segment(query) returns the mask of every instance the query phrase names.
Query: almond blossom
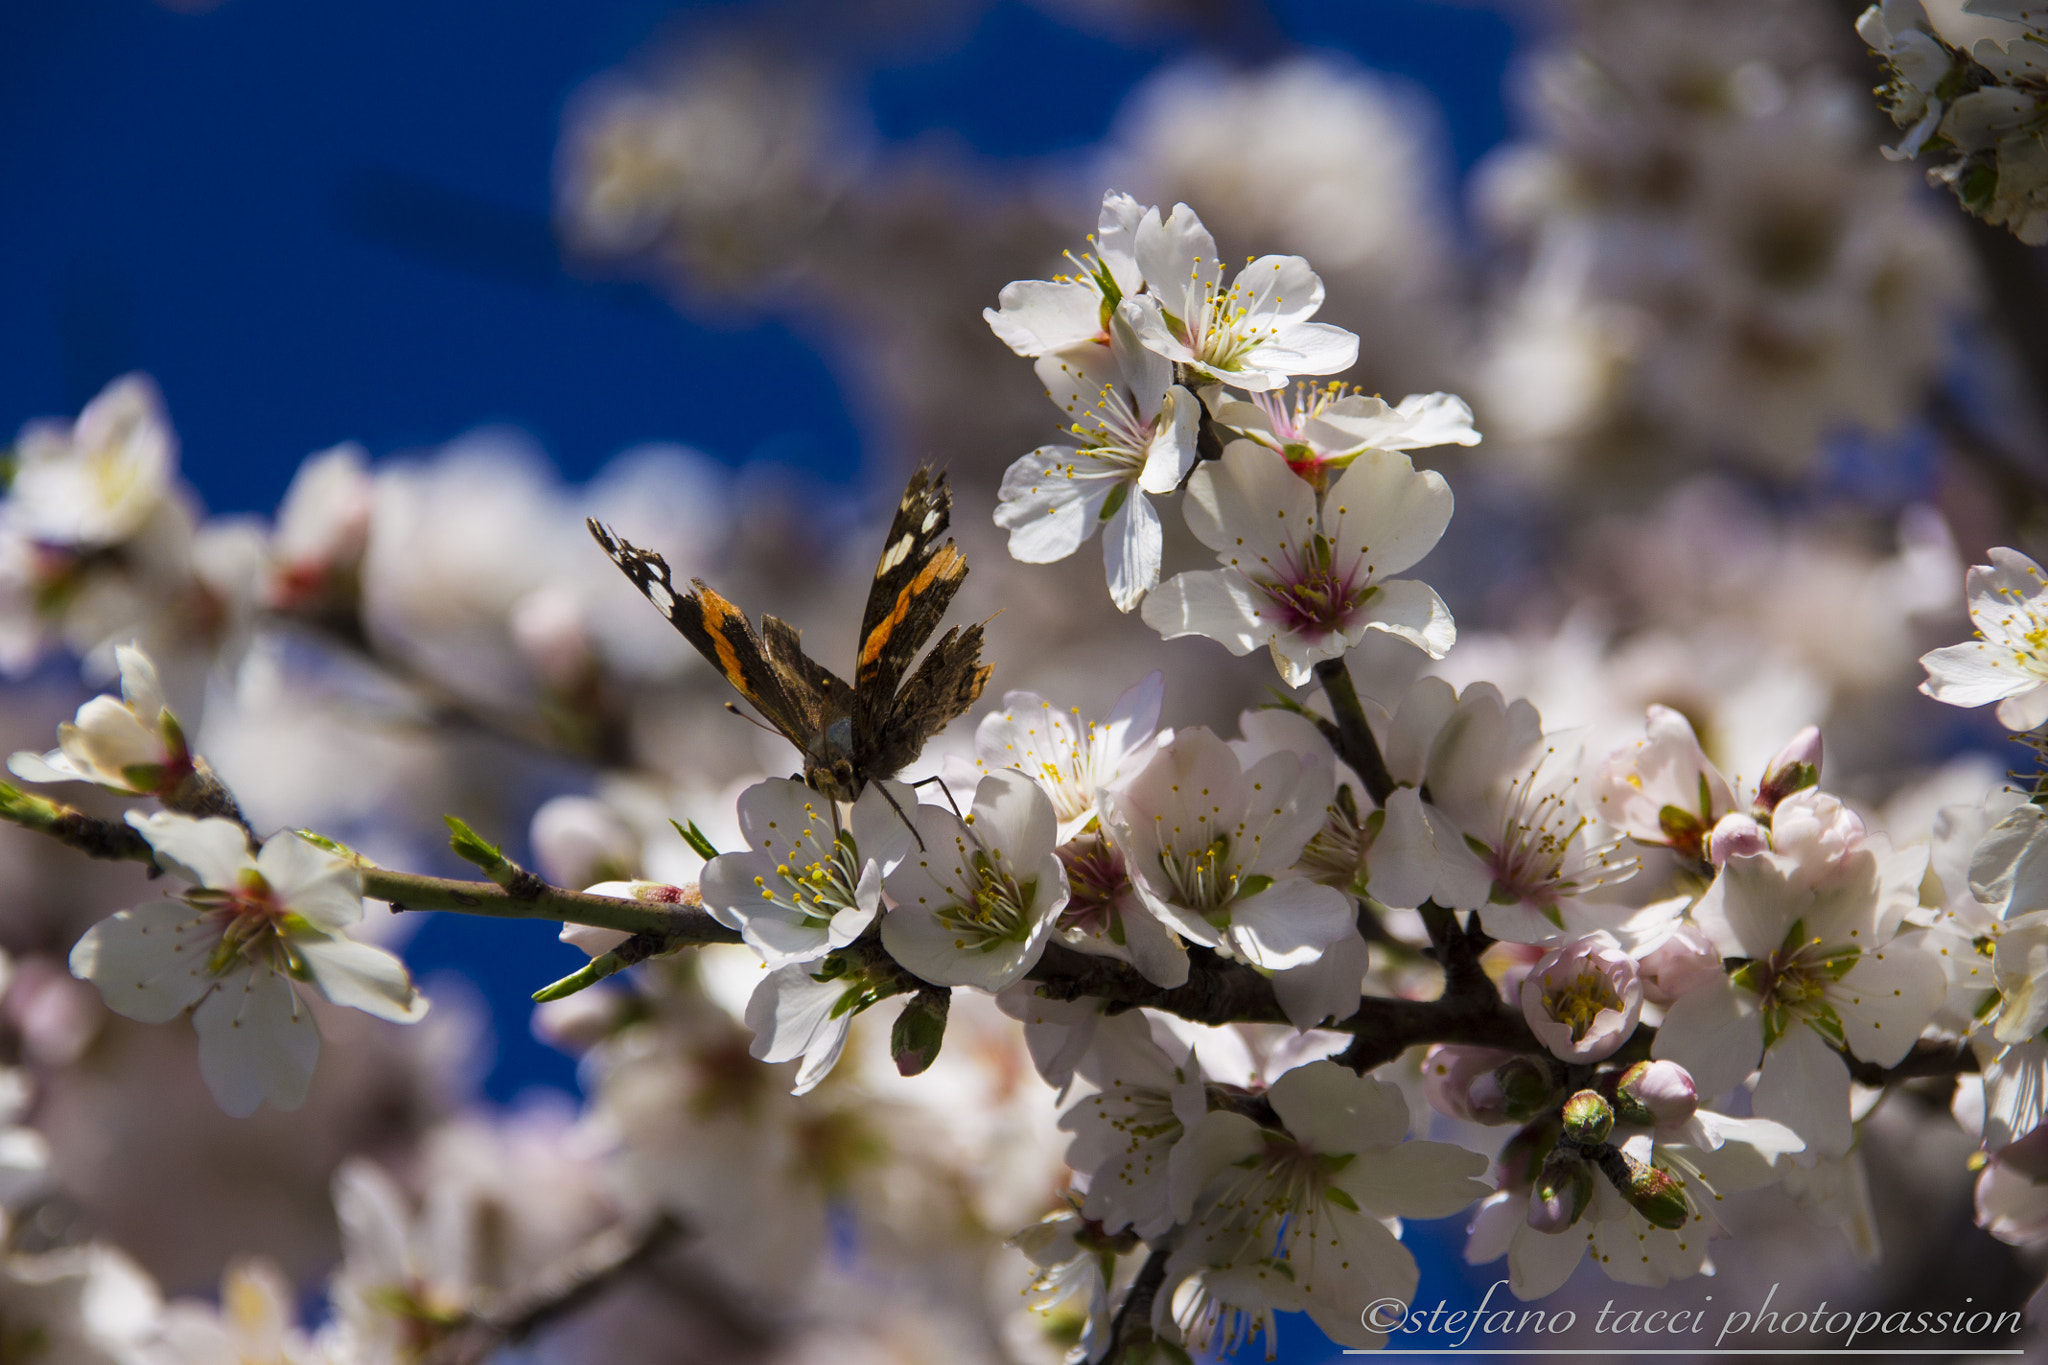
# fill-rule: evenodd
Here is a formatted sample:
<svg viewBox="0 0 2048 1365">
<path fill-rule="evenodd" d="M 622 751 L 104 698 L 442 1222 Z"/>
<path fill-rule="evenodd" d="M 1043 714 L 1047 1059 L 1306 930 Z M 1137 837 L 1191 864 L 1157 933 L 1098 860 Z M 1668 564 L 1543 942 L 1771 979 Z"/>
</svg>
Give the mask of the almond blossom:
<svg viewBox="0 0 2048 1365">
<path fill-rule="evenodd" d="M 1129 611 L 1158 583 L 1164 534 L 1149 496 L 1174 492 L 1194 465 L 1201 407 L 1188 390 L 1173 382 L 1173 364 L 1138 343 L 1128 304 L 1109 318 L 1109 347 L 1091 346 L 1041 357 L 1036 368 L 1050 398 L 1072 419 L 1067 429 L 1078 443 L 1041 446 L 1009 466 L 999 491 L 995 523 L 1010 532 L 1009 551 L 1021 563 L 1043 563 L 1064 559 L 1100 529 L 1110 592 L 1119 610 Z"/>
<path fill-rule="evenodd" d="M 912 835 L 900 811 L 915 809 L 915 793 L 905 784 L 870 783 L 846 809 L 799 781 L 770 778 L 747 789 L 738 799 L 738 821 L 750 851 L 712 857 L 703 870 L 700 887 L 706 909 L 723 924 L 738 930 L 771 969 L 812 961 L 859 938 L 881 910 L 883 881 L 912 847 Z"/>
<path fill-rule="evenodd" d="M 1217 421 L 1240 432 L 1244 437 L 1284 455 L 1297 473 L 1319 489 L 1364 449 L 1405 450 L 1451 444 L 1474 446 L 1482 439 L 1472 425 L 1472 410 L 1462 399 L 1448 393 L 1411 394 L 1396 405 L 1332 381 L 1252 393 L 1247 400 L 1224 396 L 1220 389 L 1204 395 Z"/>
<path fill-rule="evenodd" d="M 143 1023 L 162 1023 L 189 1009 L 200 1038 L 200 1069 L 223 1110 L 244 1117 L 266 1099 L 280 1109 L 294 1109 L 304 1100 L 319 1049 L 319 1034 L 297 984 L 311 985 L 330 1001 L 398 1022 L 416 1022 L 428 1009 L 399 960 L 384 950 L 346 937 L 345 930 L 363 916 L 360 880 L 354 865 L 288 832 L 271 837 L 253 857 L 241 826 L 219 818 L 198 820 L 168 811 L 144 817 L 131 811 L 127 821 L 149 841 L 161 865 L 196 884 L 178 900 L 159 900 L 119 913 L 88 930 L 69 955 L 73 974 L 98 986 L 110 1009 Z"/>
<path fill-rule="evenodd" d="M 1305 1311 L 1335 1342 L 1348 1347 L 1378 1348 L 1385 1336 L 1361 1321 L 1361 1307 L 1383 1297 L 1409 1302 L 1419 1279 L 1415 1261 L 1382 1219 L 1447 1217 L 1485 1195 L 1485 1158 L 1456 1144 L 1408 1141 L 1409 1111 L 1397 1088 L 1324 1060 L 1286 1071 L 1265 1095 L 1281 1127 L 1264 1126 L 1242 1113 L 1211 1111 L 1187 1137 L 1187 1155 L 1174 1161 L 1173 1195 L 1186 1227 L 1174 1249 L 1154 1315 L 1171 1316 L 1187 1345 L 1204 1352 L 1233 1347 L 1247 1336 L 1250 1321 L 1262 1321 L 1271 1347 L 1272 1311 Z"/>
<path fill-rule="evenodd" d="M 1624 1284 L 1660 1287 L 1673 1280 L 1713 1271 L 1708 1241 L 1721 1228 L 1712 1210 L 1722 1195 L 1768 1186 L 1789 1174 L 1788 1157 L 1802 1151 L 1801 1139 L 1782 1124 L 1764 1119 L 1738 1119 L 1702 1110 L 1679 1132 L 1617 1130 L 1613 1139 L 1633 1170 L 1655 1170 L 1674 1181 L 1684 1206 L 1675 1226 L 1653 1224 L 1603 1172 L 1591 1173 L 1589 1202 L 1559 1231 L 1540 1231 L 1529 1219 L 1531 1174 L 1521 1168 L 1503 1169 L 1501 1189 L 1479 1203 L 1470 1222 L 1465 1260 L 1476 1265 L 1507 1256 L 1510 1290 L 1522 1301 L 1543 1297 L 1561 1288 L 1588 1253 L 1609 1278 Z"/>
<path fill-rule="evenodd" d="M 1075 260 L 1078 270 L 1076 277 L 1011 282 L 999 294 L 1000 311 L 984 308 L 983 316 L 993 332 L 1018 355 L 1034 359 L 1109 341 L 1110 321 L 1121 301 L 1144 290 L 1146 282 L 1134 254 L 1135 234 L 1147 211 L 1127 194 L 1112 190 L 1104 195 L 1097 232 L 1088 239 L 1095 250 Z"/>
<path fill-rule="evenodd" d="M 1134 300 L 1136 330 L 1146 346 L 1207 379 L 1249 390 L 1277 390 L 1296 375 L 1336 373 L 1356 362 L 1359 338 L 1342 328 L 1308 321 L 1324 302 L 1322 280 L 1302 257 L 1270 255 L 1249 262 L 1226 289 L 1214 239 L 1191 208 L 1182 203 L 1163 219 L 1157 208 L 1148 209 L 1135 231 L 1134 254 L 1149 291 Z"/>
<path fill-rule="evenodd" d="M 1644 991 L 1633 960 L 1608 933 L 1597 932 L 1556 947 L 1537 962 L 1519 988 L 1520 1003 L 1530 1027 L 1554 1056 L 1571 1063 L 1597 1062 L 1617 1051 L 1633 1032 L 1640 1018 Z"/>
<path fill-rule="evenodd" d="M 1164 674 L 1155 671 L 1125 691 L 1102 721 L 1080 720 L 1078 708 L 1063 712 L 1035 692 L 1015 691 L 1004 694 L 1003 709 L 985 716 L 975 730 L 976 753 L 982 770 L 1014 768 L 1037 780 L 1051 800 L 1058 821 L 1056 838 L 1064 844 L 1098 821 L 1104 792 L 1113 784 L 1141 769 L 1152 754 L 1164 697 Z"/>
<path fill-rule="evenodd" d="M 1320 825 L 1334 785 L 1331 769 L 1285 751 L 1273 753 L 1245 770 L 1230 747 L 1206 728 L 1179 730 L 1143 770 L 1109 795 L 1109 825 L 1117 845 L 1125 852 L 1137 889 L 1152 912 L 1186 938 L 1271 970 L 1305 966 L 1354 930 L 1355 908 L 1343 891 L 1288 873 Z"/>
<path fill-rule="evenodd" d="M 32 782 L 85 781 L 129 795 L 173 793 L 193 773 L 195 761 L 187 747 L 183 729 L 168 707 L 153 663 L 143 651 L 130 644 L 115 649 L 123 695 L 119 701 L 109 696 L 95 697 L 79 709 L 75 721 L 59 725 L 59 748 L 40 756 L 23 750 L 12 755 L 7 766 L 15 775 Z"/>
<path fill-rule="evenodd" d="M 1703 1096 L 1724 1094 L 1761 1067 L 1754 1100 L 1757 1114 L 1785 1124 L 1822 1156 L 1840 1156 L 1851 1146 L 1850 1073 L 1838 1049 L 1887 1067 L 1904 1057 L 1943 1000 L 1944 974 L 1917 934 L 1898 934 L 1903 907 L 1886 895 L 1878 856 L 1868 847 L 1855 849 L 1822 875 L 1783 852 L 1731 857 L 1693 914 L 1724 956 L 1743 961 L 1730 978 L 1709 982 L 1677 999 L 1666 1012 L 1652 1055 L 1684 1065 Z"/>
<path fill-rule="evenodd" d="M 1202 1068 L 1187 1046 L 1175 1044 L 1171 1054 L 1156 1041 L 1142 1013 L 1134 1011 L 1102 1020 L 1075 1071 L 1093 1087 L 1062 1114 L 1059 1127 L 1075 1136 L 1066 1153 L 1067 1164 L 1087 1179 L 1087 1192 L 1080 1212 L 1113 1233 L 1130 1227 L 1142 1238 L 1156 1238 L 1175 1223 L 1171 1182 L 1178 1145 L 1209 1111 Z"/>
<path fill-rule="evenodd" d="M 1582 752 L 1568 737 L 1545 737 L 1535 708 L 1522 698 L 1509 703 L 1491 683 L 1474 684 L 1458 695 L 1441 679 L 1428 678 L 1413 686 L 1392 719 L 1385 748 L 1390 772 L 1399 785 L 1386 804 L 1386 823 L 1375 845 L 1371 881 L 1374 896 L 1392 905 L 1418 905 L 1427 898 L 1448 909 L 1477 910 L 1488 934 L 1513 943 L 1551 944 L 1568 935 L 1567 910 L 1590 892 L 1632 878 L 1637 860 L 1617 855 L 1618 842 L 1591 812 L 1581 784 Z"/>
<path fill-rule="evenodd" d="M 81 410 L 75 422 L 33 422 L 23 429 L 13 450 L 17 465 L 7 491 L 6 518 L 37 544 L 86 550 L 117 544 L 138 533 L 171 494 L 178 448 L 157 388 L 145 375 L 131 374 L 115 380 Z"/>
<path fill-rule="evenodd" d="M 1190 530 L 1217 555 L 1221 569 L 1182 573 L 1155 590 L 1144 604 L 1143 619 L 1168 639 L 1199 634 L 1217 640 L 1237 656 L 1266 645 L 1288 686 L 1305 685 L 1316 661 L 1342 657 L 1370 628 L 1398 635 L 1436 659 L 1449 650 L 1457 635 L 1448 609 L 1432 587 L 1394 576 L 1425 557 L 1442 535 L 1452 511 L 1452 496 L 1441 474 L 1416 470 L 1405 454 L 1369 449 L 1358 456 L 1321 499 L 1278 453 L 1246 440 L 1232 443 L 1219 461 L 1199 466 L 1190 481 L 1184 507 Z"/>
<path fill-rule="evenodd" d="M 1965 587 L 1977 641 L 1944 647 L 1926 654 L 1921 661 L 1928 675 L 1920 690 L 1939 701 L 1962 707 L 1977 707 L 1996 701 L 1998 721 L 2012 731 L 2032 730 L 2048 721 L 2048 582 L 2036 561 L 2009 548 L 1995 547 L 1988 552 L 1991 563 L 1970 568 Z"/>
<path fill-rule="evenodd" d="M 881 941 L 892 957 L 917 976 L 936 985 L 975 986 L 994 993 L 1018 981 L 1042 955 L 1045 941 L 1069 896 L 1065 870 L 1055 853 L 1056 818 L 1050 801 L 1038 783 L 1018 771 L 990 772 L 978 786 L 967 818 L 932 805 L 918 806 L 912 818 L 922 847 L 906 855 L 885 883 L 893 905 L 881 923 Z"/>
</svg>

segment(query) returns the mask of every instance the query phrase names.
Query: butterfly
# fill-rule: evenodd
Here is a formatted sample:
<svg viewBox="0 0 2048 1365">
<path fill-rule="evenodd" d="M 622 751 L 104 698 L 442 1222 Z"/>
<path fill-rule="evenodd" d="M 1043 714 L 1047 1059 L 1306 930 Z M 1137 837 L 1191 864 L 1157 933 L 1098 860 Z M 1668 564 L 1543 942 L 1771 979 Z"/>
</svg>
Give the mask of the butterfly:
<svg viewBox="0 0 2048 1365">
<path fill-rule="evenodd" d="M 773 616 L 763 616 L 758 634 L 744 613 L 697 578 L 687 593 L 676 591 L 669 567 L 659 554 L 635 547 L 593 519 L 586 525 L 611 559 L 667 619 L 768 721 L 803 753 L 803 781 L 828 798 L 851 802 L 869 782 L 889 778 L 915 759 L 932 736 L 975 703 L 993 670 L 980 662 L 981 625 L 949 628 L 913 672 L 909 666 L 941 621 L 968 568 L 954 541 L 938 542 L 950 523 L 951 495 L 944 476 L 921 467 L 912 477 L 899 503 L 863 611 L 854 681 L 851 685 L 802 652 L 799 631 Z"/>
</svg>

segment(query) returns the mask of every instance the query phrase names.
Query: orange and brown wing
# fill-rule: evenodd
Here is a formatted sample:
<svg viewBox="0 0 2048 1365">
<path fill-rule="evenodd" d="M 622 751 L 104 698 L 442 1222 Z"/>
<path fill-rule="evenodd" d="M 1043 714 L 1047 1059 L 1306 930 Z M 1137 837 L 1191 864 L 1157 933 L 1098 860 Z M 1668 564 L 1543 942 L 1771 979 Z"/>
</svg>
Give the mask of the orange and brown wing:
<svg viewBox="0 0 2048 1365">
<path fill-rule="evenodd" d="M 812 673 L 832 676 L 800 653 L 794 631 L 771 618 L 763 620 L 777 649 L 794 651 L 798 664 L 778 658 L 756 633 L 743 612 L 699 580 L 692 580 L 691 591 L 677 592 L 668 565 L 659 553 L 637 548 L 592 519 L 586 525 L 606 553 L 667 620 L 776 728 L 807 754 L 807 760 L 817 758 L 822 746 L 821 721 L 825 698 Z"/>
</svg>

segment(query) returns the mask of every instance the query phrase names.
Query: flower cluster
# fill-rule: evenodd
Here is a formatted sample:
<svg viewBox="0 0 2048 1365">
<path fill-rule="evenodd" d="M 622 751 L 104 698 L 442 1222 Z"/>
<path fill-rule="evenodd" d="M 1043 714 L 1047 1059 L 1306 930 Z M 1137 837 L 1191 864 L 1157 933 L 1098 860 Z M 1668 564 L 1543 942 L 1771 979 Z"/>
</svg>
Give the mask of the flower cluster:
<svg viewBox="0 0 2048 1365">
<path fill-rule="evenodd" d="M 1862 13 L 1856 31 L 1884 61 L 1888 80 L 1881 92 L 1889 115 L 1904 134 L 1896 148 L 1885 148 L 1887 157 L 1906 161 L 1927 153 L 1946 158 L 1928 172 L 1930 182 L 1948 187 L 1968 211 L 1990 223 L 2005 226 L 2029 246 L 2048 242 L 2048 145 L 2041 133 L 2042 98 L 2048 93 L 2048 60 L 2040 52 L 2048 33 L 2048 15 L 2021 0 L 1976 0 L 1932 13 L 1917 0 L 1885 0 Z"/>
<path fill-rule="evenodd" d="M 204 524 L 175 484 L 174 442 L 153 389 L 124 379 L 71 422 L 25 432 L 0 524 L 20 666 L 61 639 L 120 677 L 10 771 L 126 812 L 0 787 L 0 815 L 102 859 L 138 862 L 184 885 L 71 933 L 68 967 L 0 987 L 0 1041 L 58 1074 L 128 1026 L 192 1016 L 199 1070 L 223 1111 L 320 1109 L 324 1086 L 368 1092 L 342 1058 L 427 1009 L 365 904 L 553 921 L 588 960 L 535 995 L 541 1036 L 578 1056 L 589 1104 L 575 1119 L 450 1119 L 400 1092 L 409 1161 L 340 1163 L 332 1194 L 344 1242 L 324 1328 L 300 1330 L 278 1271 L 237 1261 L 217 1307 L 173 1303 L 105 1257 L 46 1263 L 0 1248 L 0 1298 L 56 1284 L 75 1308 L 18 1315 L 86 1360 L 364 1365 L 476 1356 L 604 1289 L 623 1322 L 684 1302 L 692 1331 L 794 1361 L 855 1344 L 879 1358 L 1115 1362 L 1274 1350 L 1281 1314 L 1300 1313 L 1346 1348 L 1386 1344 L 1364 1305 L 1418 1293 L 1403 1221 L 1463 1215 L 1468 1259 L 1501 1260 L 1520 1299 L 1557 1293 L 1583 1264 L 1635 1286 L 1712 1273 L 1724 1198 L 1769 1190 L 1872 1249 L 1865 1155 L 1903 1090 L 1930 1076 L 1981 1153 L 1978 1221 L 2016 1245 L 2048 1240 L 2048 821 L 2041 798 L 1965 769 L 1885 813 L 1864 804 L 1872 745 L 1821 739 L 1821 699 L 1881 692 L 1954 588 L 1947 533 L 1908 522 L 1895 560 L 1769 541 L 1769 572 L 1746 579 L 1683 534 L 1728 527 L 1706 493 L 1647 517 L 1587 537 L 1642 573 L 1609 600 L 1712 600 L 1720 622 L 1629 682 L 1587 678 L 1662 630 L 1567 618 L 1549 637 L 1459 639 L 1443 597 L 1407 574 L 1447 537 L 1451 484 L 1411 453 L 1479 443 L 1471 408 L 1443 391 L 1387 401 L 1344 384 L 1359 338 L 1319 317 L 1325 288 L 1304 257 L 1266 254 L 1231 272 L 1201 218 L 1112 191 L 1070 276 L 1013 282 L 983 316 L 1061 411 L 1059 434 L 984 483 L 1015 562 L 1045 565 L 1102 534 L 1111 607 L 1073 630 L 1086 674 L 1027 679 L 926 755 L 889 758 L 874 729 L 926 704 L 918 673 L 878 697 L 873 664 L 929 582 L 867 607 L 852 685 L 813 661 L 779 617 L 743 629 L 723 597 L 655 598 L 722 677 L 700 668 L 572 532 L 588 506 L 657 520 L 665 487 L 704 561 L 786 583 L 797 537 L 750 535 L 742 495 L 670 451 L 629 460 L 576 500 L 479 437 L 429 461 L 376 468 L 349 447 L 309 459 L 272 528 Z M 648 164 L 717 162 L 689 132 L 750 95 L 738 76 L 681 111 L 644 107 L 609 141 L 586 193 L 620 242 L 730 217 L 751 193 L 797 199 L 816 166 L 787 147 L 640 221 Z M 2036 735 L 2048 714 L 2048 582 L 2031 559 L 2000 548 L 1966 582 L 1979 640 L 1926 654 L 1927 693 Z M 496 747 L 421 739 L 454 730 L 527 745 L 591 780 L 540 805 L 511 854 L 451 816 L 452 848 L 484 881 L 396 871 L 418 857 L 399 791 L 526 816 Z M 1790 641 L 1832 591 L 1874 646 L 1788 701 L 1691 666 L 1764 671 L 1730 639 Z M 789 754 L 741 727 L 699 724 L 690 689 L 731 682 L 805 749 L 845 742 L 868 768 L 851 801 L 788 775 Z M 25 1076 L 0 1070 L 0 1212 L 25 1210 L 65 1164 Z M 1136 614 L 1140 644 L 1198 636 L 1256 664 L 1268 701 L 1213 668 L 1147 673 L 1115 650 Z M 1707 82 L 1769 121 L 1760 72 Z M 819 550 L 818 609 L 851 601 Z M 995 642 L 990 657 L 1015 668 L 1050 641 Z M 378 859 L 297 827 L 307 810 Z"/>
</svg>

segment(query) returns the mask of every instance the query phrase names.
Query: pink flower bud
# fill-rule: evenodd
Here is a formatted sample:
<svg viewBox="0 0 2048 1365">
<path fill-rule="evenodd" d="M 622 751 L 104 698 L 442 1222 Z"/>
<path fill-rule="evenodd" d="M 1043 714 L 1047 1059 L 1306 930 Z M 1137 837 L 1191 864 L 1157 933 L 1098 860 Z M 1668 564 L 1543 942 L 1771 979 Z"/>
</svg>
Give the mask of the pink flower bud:
<svg viewBox="0 0 2048 1365">
<path fill-rule="evenodd" d="M 1592 1062 L 1612 1055 L 1631 1034 L 1639 1021 L 1644 992 L 1634 960 L 1605 932 L 1595 932 L 1555 949 L 1538 962 L 1520 988 L 1521 1004 L 1531 1028 L 1552 1054 L 1568 1062 Z"/>
<path fill-rule="evenodd" d="M 1796 734 L 1768 763 L 1755 802 L 1755 808 L 1761 814 L 1769 815 L 1785 799 L 1794 793 L 1817 786 L 1822 762 L 1822 740 L 1817 726 L 1807 726 Z"/>
<path fill-rule="evenodd" d="M 1716 868 L 1723 866 L 1730 857 L 1760 854 L 1770 850 L 1769 838 L 1755 817 L 1732 812 L 1717 823 L 1707 838 L 1706 857 Z"/>
<path fill-rule="evenodd" d="M 1497 1124 L 1505 1122 L 1506 1097 L 1493 1072 L 1514 1057 L 1506 1051 L 1452 1044 L 1434 1045 L 1425 1056 L 1423 1067 L 1423 1091 L 1431 1106 L 1445 1116 L 1470 1122 Z"/>
<path fill-rule="evenodd" d="M 1718 951 L 1705 933 L 1694 924 L 1681 924 L 1656 948 L 1639 960 L 1638 969 L 1649 1002 L 1666 1007 L 1683 995 L 1723 974 L 1722 962 Z"/>
<path fill-rule="evenodd" d="M 1563 1232 L 1577 1222 L 1591 1201 L 1594 1190 L 1592 1170 L 1582 1159 L 1554 1154 L 1546 1163 L 1530 1192 L 1528 1223 L 1534 1231 L 1552 1234 Z"/>
<path fill-rule="evenodd" d="M 1650 1121 L 1660 1128 L 1675 1128 L 1688 1122 L 1699 1109 L 1696 1090 L 1692 1077 L 1682 1066 L 1666 1059 L 1638 1063 L 1625 1074 L 1618 1087 L 1618 1100 L 1624 1100 L 1646 1112 Z"/>
<path fill-rule="evenodd" d="M 1785 797 L 1772 812 L 1771 846 L 1775 852 L 1793 858 L 1799 865 L 1799 881 L 1810 884 L 1864 846 L 1868 835 L 1863 820 L 1835 797 L 1812 787 Z"/>
</svg>

